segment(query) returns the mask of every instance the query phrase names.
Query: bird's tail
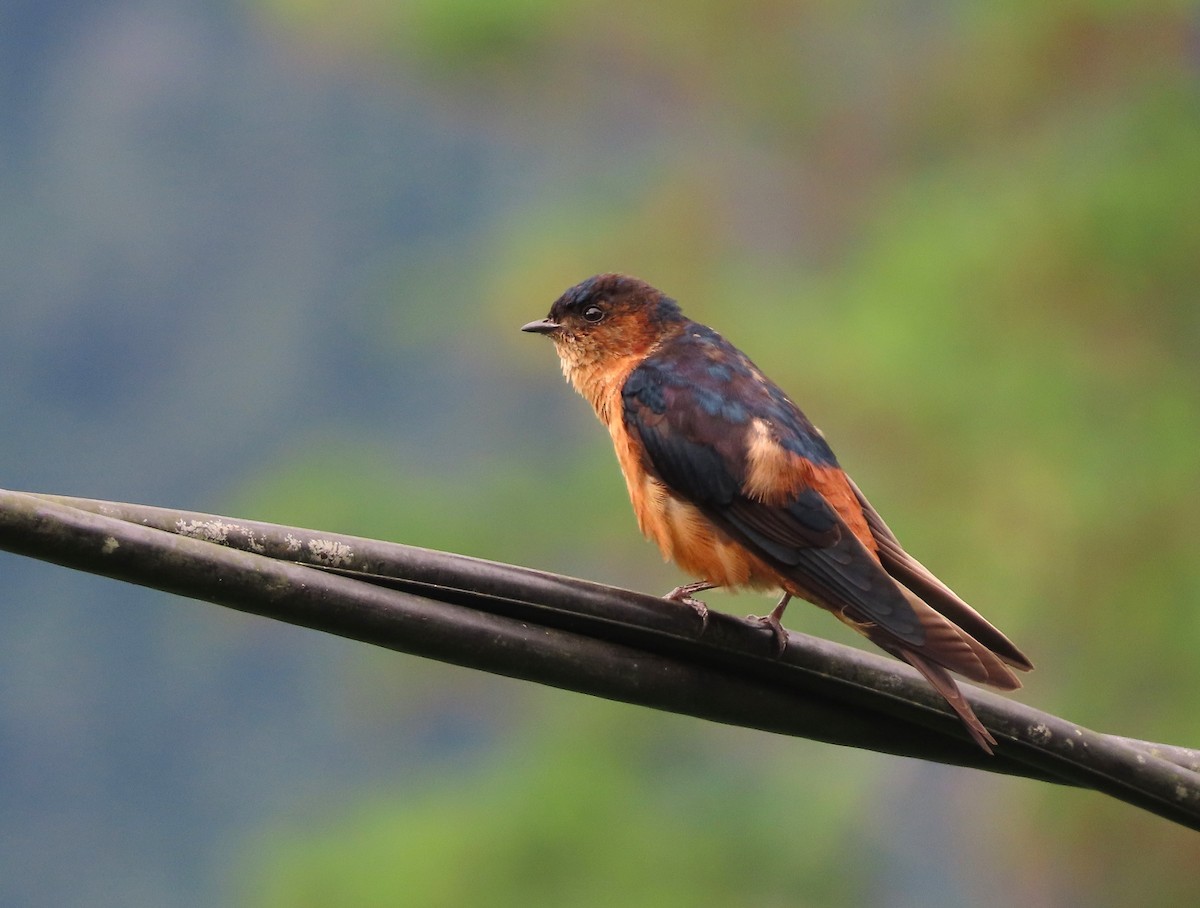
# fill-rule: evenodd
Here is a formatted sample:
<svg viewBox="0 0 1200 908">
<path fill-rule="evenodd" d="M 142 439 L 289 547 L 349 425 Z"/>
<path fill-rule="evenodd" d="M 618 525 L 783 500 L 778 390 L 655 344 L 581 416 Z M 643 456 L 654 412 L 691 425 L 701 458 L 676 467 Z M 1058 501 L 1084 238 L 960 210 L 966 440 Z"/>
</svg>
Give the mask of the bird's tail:
<svg viewBox="0 0 1200 908">
<path fill-rule="evenodd" d="M 921 624 L 925 635 L 924 643 L 917 647 L 905 642 L 904 647 L 915 651 L 917 655 L 973 681 L 1007 691 L 1019 689 L 1022 685 L 1020 680 L 1010 668 L 1005 659 L 954 622 L 936 610 L 904 586 L 900 587 Z"/>
<path fill-rule="evenodd" d="M 996 740 L 978 718 L 958 687 L 950 673 L 942 666 L 932 662 L 916 652 L 902 647 L 898 647 L 892 650 L 898 656 L 918 670 L 947 702 L 957 714 L 978 746 L 990 755 L 997 744 Z"/>
<path fill-rule="evenodd" d="M 907 662 L 920 672 L 956 712 L 980 747 L 990 754 L 996 742 L 974 713 L 949 672 L 954 672 L 970 680 L 1006 691 L 1021 688 L 1021 683 L 1004 659 L 906 588 L 899 586 L 920 621 L 925 634 L 925 641 L 918 645 L 898 640 L 877 626 L 867 630 L 865 635 L 877 645 Z"/>
<path fill-rule="evenodd" d="M 922 605 L 927 605 L 944 616 L 1006 664 L 1022 671 L 1032 670 L 1033 664 L 1008 638 L 959 597 L 922 564 L 905 551 L 895 535 L 855 484 L 847 478 L 851 488 L 857 498 L 877 547 L 877 556 L 886 571 Z M 993 683 L 986 679 L 976 678 L 968 672 L 962 673 L 984 683 Z M 1019 687 L 1019 682 L 1011 687 L 998 686 L 1008 689 Z M 923 617 L 922 624 L 929 624 Z"/>
</svg>

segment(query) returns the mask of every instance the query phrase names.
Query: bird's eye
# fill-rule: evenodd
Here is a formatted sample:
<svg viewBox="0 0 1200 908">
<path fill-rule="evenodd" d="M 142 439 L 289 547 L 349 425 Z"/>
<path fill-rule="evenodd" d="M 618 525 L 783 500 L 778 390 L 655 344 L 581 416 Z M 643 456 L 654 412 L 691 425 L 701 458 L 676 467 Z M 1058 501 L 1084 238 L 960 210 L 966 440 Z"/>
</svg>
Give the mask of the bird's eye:
<svg viewBox="0 0 1200 908">
<path fill-rule="evenodd" d="M 588 322 L 594 324 L 602 320 L 604 316 L 603 310 L 599 306 L 592 305 L 583 310 L 582 317 Z"/>
</svg>

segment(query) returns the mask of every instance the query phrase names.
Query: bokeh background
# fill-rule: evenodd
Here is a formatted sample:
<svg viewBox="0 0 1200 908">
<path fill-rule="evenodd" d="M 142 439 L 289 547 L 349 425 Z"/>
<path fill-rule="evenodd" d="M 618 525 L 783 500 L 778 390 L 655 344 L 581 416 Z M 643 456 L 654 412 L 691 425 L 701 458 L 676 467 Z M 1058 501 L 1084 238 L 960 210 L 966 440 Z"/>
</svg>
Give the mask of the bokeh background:
<svg viewBox="0 0 1200 908">
<path fill-rule="evenodd" d="M 0 12 L 0 482 L 7 487 L 152 503 L 327 528 L 506 560 L 657 592 L 681 580 L 637 534 L 605 433 L 561 379 L 550 345 L 516 331 L 573 282 L 601 270 L 628 270 L 660 286 L 747 351 L 803 405 L 910 548 L 1010 634 L 1040 666 L 1019 698 L 1100 730 L 1200 747 L 1200 164 L 1200 10 L 1191 2 L 662 2 L 527 0 L 5 0 Z M 0 554 L 0 904 L 15 906 L 671 905 L 1105 906 L 1194 903 L 1200 854 L 1197 835 L 1093 794 L 725 728 L 449 668 Z M 792 627 L 847 640 L 828 615 L 796 605 Z M 745 614 L 769 600 L 712 596 L 712 604 Z"/>
</svg>

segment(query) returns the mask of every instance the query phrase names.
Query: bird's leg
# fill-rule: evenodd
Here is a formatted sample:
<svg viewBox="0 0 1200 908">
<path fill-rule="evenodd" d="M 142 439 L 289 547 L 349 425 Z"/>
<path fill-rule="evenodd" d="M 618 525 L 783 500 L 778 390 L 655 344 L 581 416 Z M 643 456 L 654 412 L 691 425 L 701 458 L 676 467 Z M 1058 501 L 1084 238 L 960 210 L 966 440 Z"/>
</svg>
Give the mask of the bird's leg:
<svg viewBox="0 0 1200 908">
<path fill-rule="evenodd" d="M 792 595 L 785 591 L 783 595 L 772 611 L 766 616 L 748 616 L 748 618 L 758 621 L 770 629 L 775 639 L 778 648 L 777 656 L 781 656 L 785 649 L 788 641 L 788 633 L 781 623 L 781 618 Z"/>
<path fill-rule="evenodd" d="M 694 598 L 692 594 L 715 588 L 719 585 L 704 580 L 700 580 L 677 587 L 665 595 L 664 599 L 687 605 L 693 609 L 700 618 L 701 622 L 701 634 L 703 634 L 707 627 L 709 611 L 706 603 Z"/>
</svg>

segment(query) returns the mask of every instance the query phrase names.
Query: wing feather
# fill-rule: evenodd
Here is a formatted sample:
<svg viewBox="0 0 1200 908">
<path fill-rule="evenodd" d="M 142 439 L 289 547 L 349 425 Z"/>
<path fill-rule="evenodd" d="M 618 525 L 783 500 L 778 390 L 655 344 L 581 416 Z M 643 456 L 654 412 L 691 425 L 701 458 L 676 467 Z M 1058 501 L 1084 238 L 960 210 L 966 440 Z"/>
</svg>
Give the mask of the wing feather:
<svg viewBox="0 0 1200 908">
<path fill-rule="evenodd" d="M 745 495 L 748 420 L 739 424 L 706 406 L 703 386 L 649 359 L 631 373 L 623 390 L 625 427 L 638 438 L 645 452 L 647 467 L 675 492 L 699 508 L 715 524 L 823 604 L 858 623 L 873 623 L 912 647 L 925 643 L 925 629 L 901 590 L 826 500 L 813 488 L 800 489 L 789 501 L 769 504 Z M 748 414 L 755 411 L 752 385 L 749 393 L 738 396 Z"/>
<path fill-rule="evenodd" d="M 1031 661 L 1003 634 L 904 549 L 897 538 L 856 485 L 850 479 L 850 484 L 861 506 L 869 527 L 877 543 L 880 560 L 887 571 L 922 600 L 991 651 L 1007 664 L 1021 670 L 1027 671 L 1033 668 Z"/>
</svg>

